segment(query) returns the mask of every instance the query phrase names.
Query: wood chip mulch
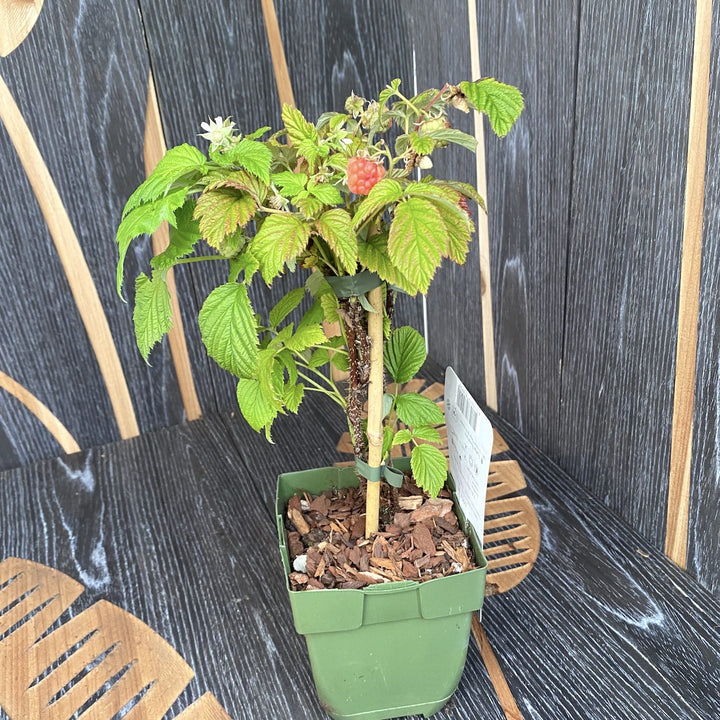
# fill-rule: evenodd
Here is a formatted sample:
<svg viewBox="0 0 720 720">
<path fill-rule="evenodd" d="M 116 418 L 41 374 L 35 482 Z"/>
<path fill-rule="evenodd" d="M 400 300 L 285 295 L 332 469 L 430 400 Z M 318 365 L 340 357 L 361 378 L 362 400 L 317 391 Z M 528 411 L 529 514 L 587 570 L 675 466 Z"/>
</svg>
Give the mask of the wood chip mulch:
<svg viewBox="0 0 720 720">
<path fill-rule="evenodd" d="M 381 529 L 370 539 L 365 538 L 364 492 L 358 487 L 325 492 L 321 495 L 293 496 L 288 505 L 286 519 L 290 557 L 294 570 L 289 576 L 292 590 L 305 590 L 331 588 L 358 589 L 374 584 L 405 580 L 424 581 L 470 570 L 476 567 L 469 541 L 459 526 L 450 493 L 443 489 L 437 499 L 426 498 L 410 478 L 406 477 L 403 487 L 388 494 L 381 506 Z"/>
</svg>

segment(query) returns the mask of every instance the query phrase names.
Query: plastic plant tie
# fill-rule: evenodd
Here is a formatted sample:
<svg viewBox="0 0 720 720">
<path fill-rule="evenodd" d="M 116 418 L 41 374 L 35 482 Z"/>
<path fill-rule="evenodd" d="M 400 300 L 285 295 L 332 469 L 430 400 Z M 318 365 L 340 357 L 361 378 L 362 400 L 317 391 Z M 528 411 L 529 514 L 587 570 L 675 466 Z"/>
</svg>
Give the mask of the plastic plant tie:
<svg viewBox="0 0 720 720">
<path fill-rule="evenodd" d="M 366 478 L 367 482 L 379 482 L 381 478 L 385 479 L 390 485 L 397 488 L 401 487 L 404 476 L 403 472 L 387 465 L 384 461 L 379 467 L 372 467 L 360 458 L 355 458 L 355 466 L 359 474 Z"/>
<path fill-rule="evenodd" d="M 383 282 L 376 273 L 369 271 L 363 271 L 355 275 L 347 276 L 326 276 L 325 278 L 337 297 L 346 297 L 361 296 L 370 290 L 379 287 Z"/>
</svg>

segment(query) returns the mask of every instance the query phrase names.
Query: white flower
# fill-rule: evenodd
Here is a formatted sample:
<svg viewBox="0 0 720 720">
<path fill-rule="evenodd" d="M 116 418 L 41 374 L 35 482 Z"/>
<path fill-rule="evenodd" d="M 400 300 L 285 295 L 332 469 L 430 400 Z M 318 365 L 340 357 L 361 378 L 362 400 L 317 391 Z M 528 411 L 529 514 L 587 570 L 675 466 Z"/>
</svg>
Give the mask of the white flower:
<svg viewBox="0 0 720 720">
<path fill-rule="evenodd" d="M 229 117 L 224 119 L 219 116 L 214 119 L 201 123 L 201 128 L 207 132 L 201 133 L 200 136 L 210 141 L 210 150 L 213 151 L 223 148 L 229 147 L 232 141 L 236 124 Z"/>
</svg>

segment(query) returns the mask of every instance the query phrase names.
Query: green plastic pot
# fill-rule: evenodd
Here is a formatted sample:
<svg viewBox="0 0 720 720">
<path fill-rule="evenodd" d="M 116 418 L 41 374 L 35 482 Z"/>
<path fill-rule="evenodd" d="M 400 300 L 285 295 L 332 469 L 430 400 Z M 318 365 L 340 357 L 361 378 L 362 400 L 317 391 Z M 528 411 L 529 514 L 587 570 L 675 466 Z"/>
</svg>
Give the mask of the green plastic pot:
<svg viewBox="0 0 720 720">
<path fill-rule="evenodd" d="M 478 537 L 456 503 L 455 511 L 470 537 L 478 569 L 421 583 L 413 581 L 392 582 L 370 586 L 361 590 L 337 589 L 293 592 L 287 584 L 296 630 L 305 637 L 317 692 L 322 705 L 334 719 L 383 720 L 416 714 L 428 717 L 442 708 L 456 690 L 464 668 L 471 627 L 472 613 L 482 607 L 487 566 Z M 276 515 L 281 554 L 286 576 L 291 572 L 286 533 L 283 519 L 288 500 L 299 491 L 318 494 L 330 489 L 358 486 L 355 469 L 328 467 L 279 475 L 277 488 Z M 404 470 L 402 459 L 393 463 Z"/>
</svg>

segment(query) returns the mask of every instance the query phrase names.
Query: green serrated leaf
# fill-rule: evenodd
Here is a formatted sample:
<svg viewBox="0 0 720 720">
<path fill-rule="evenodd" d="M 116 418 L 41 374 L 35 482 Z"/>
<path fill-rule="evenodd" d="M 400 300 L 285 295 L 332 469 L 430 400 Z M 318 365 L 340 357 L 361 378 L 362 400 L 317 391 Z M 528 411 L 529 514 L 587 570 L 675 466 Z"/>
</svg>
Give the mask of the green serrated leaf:
<svg viewBox="0 0 720 720">
<path fill-rule="evenodd" d="M 381 107 L 384 106 L 388 99 L 393 96 L 397 93 L 401 84 L 401 80 L 397 78 L 391 81 L 379 94 L 378 99 L 378 103 Z"/>
<path fill-rule="evenodd" d="M 129 212 L 122 220 L 117 230 L 116 241 L 118 245 L 119 255 L 116 278 L 117 293 L 122 296 L 122 284 L 125 258 L 130 244 L 135 237 L 145 234 L 152 234 L 165 220 L 171 225 L 175 224 L 175 212 L 185 202 L 186 189 L 179 189 L 157 200 L 142 204 Z"/>
<path fill-rule="evenodd" d="M 417 132 L 413 132 L 409 135 L 410 144 L 418 155 L 428 155 L 435 149 L 436 143 L 432 138 L 433 137 L 422 136 Z"/>
<path fill-rule="evenodd" d="M 393 445 L 394 431 L 389 426 L 385 425 L 383 427 L 383 436 L 382 453 L 382 457 L 385 458 L 388 454 Z"/>
<path fill-rule="evenodd" d="M 382 418 L 385 419 L 390 413 L 393 407 L 394 403 L 394 396 L 389 393 L 384 393 L 383 396 L 382 414 Z"/>
<path fill-rule="evenodd" d="M 290 143 L 296 146 L 305 140 L 309 139 L 315 141 L 317 138 L 317 132 L 314 126 L 306 120 L 301 111 L 285 103 L 282 109 L 282 119 L 285 126 Z"/>
<path fill-rule="evenodd" d="M 141 204 L 161 198 L 168 194 L 176 183 L 184 185 L 181 189 L 186 190 L 199 178 L 207 172 L 207 161 L 204 155 L 196 148 L 187 144 L 182 144 L 167 151 L 150 175 L 132 194 L 128 200 L 123 211 L 123 219 L 131 211 Z"/>
<path fill-rule="evenodd" d="M 304 397 L 305 387 L 303 383 L 295 384 L 288 383 L 285 387 L 284 402 L 285 407 L 291 412 L 296 413 Z"/>
<path fill-rule="evenodd" d="M 416 484 L 423 489 L 432 497 L 436 497 L 444 485 L 447 479 L 447 460 L 440 450 L 428 444 L 422 444 L 414 447 L 411 456 L 411 467 Z"/>
<path fill-rule="evenodd" d="M 373 186 L 368 195 L 360 204 L 357 208 L 353 220 L 353 225 L 356 231 L 372 217 L 381 213 L 389 205 L 396 203 L 403 196 L 403 189 L 398 181 L 387 178 L 380 181 Z"/>
<path fill-rule="evenodd" d="M 445 225 L 439 212 L 433 203 L 421 197 L 411 197 L 397 205 L 389 233 L 388 250 L 390 259 L 396 267 L 400 268 L 408 279 L 421 293 L 425 294 L 435 273 L 441 262 L 442 256 L 447 253 L 447 241 Z"/>
<path fill-rule="evenodd" d="M 307 220 L 311 220 L 317 217 L 321 212 L 324 206 L 320 200 L 307 194 L 307 196 L 293 198 L 293 202 Z"/>
<path fill-rule="evenodd" d="M 257 378 L 259 380 L 261 388 L 266 399 L 273 402 L 277 410 L 281 409 L 282 404 L 283 386 L 284 365 L 276 356 L 277 354 L 275 348 L 269 347 L 259 351 L 257 367 L 258 367 Z"/>
<path fill-rule="evenodd" d="M 418 331 L 410 326 L 403 326 L 393 331 L 384 349 L 384 363 L 389 374 L 396 383 L 405 383 L 414 378 L 426 360 L 426 351 L 424 338 Z"/>
<path fill-rule="evenodd" d="M 268 284 L 281 272 L 286 262 L 293 260 L 305 249 L 309 238 L 310 231 L 308 226 L 295 216 L 288 214 L 275 214 L 267 217 L 251 243 L 250 249 L 258 260 L 263 277 Z"/>
<path fill-rule="evenodd" d="M 223 170 L 208 173 L 205 179 L 206 183 L 205 190 L 207 191 L 222 188 L 232 188 L 249 193 L 258 205 L 262 205 L 267 197 L 268 187 L 264 182 L 254 175 L 244 170 Z"/>
<path fill-rule="evenodd" d="M 271 126 L 265 126 L 260 128 L 259 128 L 253 132 L 246 135 L 244 139 L 249 140 L 254 140 L 258 138 L 268 131 L 272 130 Z"/>
<path fill-rule="evenodd" d="M 324 204 L 327 205 L 336 205 L 342 203 L 342 197 L 339 191 L 334 185 L 327 183 L 318 184 L 311 181 L 308 185 L 308 189 L 309 193 Z"/>
<path fill-rule="evenodd" d="M 444 142 L 450 142 L 461 146 L 473 152 L 477 150 L 477 139 L 473 136 L 456 129 L 448 128 L 433 130 L 424 133 L 425 137 Z"/>
<path fill-rule="evenodd" d="M 327 340 L 321 324 L 308 324 L 304 325 L 300 324 L 295 334 L 287 340 L 286 347 L 292 351 L 298 353 L 303 351 L 315 345 L 321 345 Z"/>
<path fill-rule="evenodd" d="M 272 161 L 272 152 L 264 143 L 246 138 L 240 141 L 226 151 L 225 155 L 232 162 L 241 166 L 251 173 L 255 175 L 266 183 L 270 183 L 270 168 Z"/>
<path fill-rule="evenodd" d="M 212 291 L 203 305 L 198 318 L 202 339 L 209 355 L 224 369 L 241 378 L 253 378 L 257 376 L 258 353 L 257 327 L 254 313 L 244 284 L 233 282 L 220 286 Z"/>
<path fill-rule="evenodd" d="M 493 130 L 499 137 L 505 136 L 518 118 L 524 107 L 524 101 L 521 93 L 516 87 L 498 82 L 493 78 L 485 78 L 478 81 L 472 82 L 464 81 L 460 83 L 460 90 L 466 96 L 469 103 L 474 109 L 487 115 Z"/>
<path fill-rule="evenodd" d="M 453 261 L 460 265 L 464 264 L 468 252 L 469 246 L 473 238 L 474 226 L 467 213 L 457 205 L 452 208 L 445 208 L 442 218 L 447 230 L 447 256 Z"/>
<path fill-rule="evenodd" d="M 412 433 L 413 439 L 437 444 L 441 443 L 440 435 L 437 429 L 428 425 L 414 426 Z"/>
<path fill-rule="evenodd" d="M 269 321 L 272 328 L 277 328 L 282 321 L 301 303 L 305 295 L 305 288 L 297 288 L 289 291 L 286 295 L 282 297 L 272 309 L 269 314 Z"/>
<path fill-rule="evenodd" d="M 304 327 L 308 325 L 314 325 L 322 322 L 324 318 L 324 313 L 319 300 L 316 299 L 311 305 L 305 313 L 298 324 L 298 328 Z"/>
<path fill-rule="evenodd" d="M 369 238 L 366 242 L 358 242 L 358 258 L 362 266 L 378 274 L 381 279 L 392 285 L 396 285 L 410 294 L 415 294 L 417 289 L 390 260 L 388 253 L 386 232 Z"/>
<path fill-rule="evenodd" d="M 326 211 L 318 218 L 315 224 L 318 232 L 326 242 L 338 260 L 341 267 L 350 275 L 354 275 L 356 270 L 358 246 L 357 238 L 352 225 L 352 219 L 348 212 L 340 207 Z"/>
<path fill-rule="evenodd" d="M 393 446 L 401 445 L 409 443 L 412 438 L 412 432 L 408 429 L 400 429 L 395 435 L 393 442 Z"/>
<path fill-rule="evenodd" d="M 485 199 L 479 194 L 474 186 L 468 183 L 458 181 L 444 180 L 432 180 L 430 184 L 435 185 L 446 186 L 455 190 L 467 198 L 473 200 L 485 211 L 486 211 Z"/>
<path fill-rule="evenodd" d="M 162 275 L 154 274 L 151 281 L 145 274 L 140 274 L 136 280 L 135 304 L 133 318 L 137 345 L 142 356 L 146 361 L 154 345 L 162 340 L 163 336 L 169 331 L 172 325 L 172 314 L 169 291 Z"/>
<path fill-rule="evenodd" d="M 237 390 L 237 399 L 242 415 L 254 430 L 259 431 L 264 427 L 268 428 L 276 417 L 278 412 L 273 401 L 265 396 L 259 381 L 255 378 L 241 378 L 238 383 Z"/>
<path fill-rule="evenodd" d="M 308 366 L 313 369 L 317 368 L 329 363 L 330 359 L 329 353 L 328 349 L 324 348 L 317 348 L 312 354 L 308 362 Z"/>
<path fill-rule="evenodd" d="M 298 375 L 297 365 L 293 354 L 290 350 L 284 349 L 278 353 L 277 357 L 283 364 L 288 376 L 288 383 L 293 384 L 297 383 Z"/>
<path fill-rule="evenodd" d="M 244 226 L 252 219 L 256 209 L 256 204 L 253 198 L 249 193 L 229 188 L 219 188 L 203 192 L 197 200 L 194 216 L 199 222 L 199 229 L 208 244 L 215 248 L 219 248 L 226 236 L 231 235 Z"/>
<path fill-rule="evenodd" d="M 157 270 L 167 270 L 175 264 L 177 260 L 188 255 L 192 252 L 196 242 L 202 237 L 197 221 L 193 217 L 195 202 L 191 200 L 186 200 L 182 207 L 175 212 L 175 228 L 171 225 L 169 229 L 169 244 L 166 249 L 151 259 L 151 266 Z"/>
<path fill-rule="evenodd" d="M 272 182 L 279 188 L 286 197 L 292 197 L 304 190 L 308 180 L 307 174 L 303 173 L 296 173 L 289 171 L 272 174 L 271 178 Z"/>
<path fill-rule="evenodd" d="M 230 269 L 228 278 L 228 282 L 236 282 L 241 272 L 244 272 L 243 281 L 244 284 L 249 285 L 253 276 L 259 268 L 259 262 L 250 251 L 247 250 L 230 261 Z"/>
<path fill-rule="evenodd" d="M 339 303 L 338 299 L 333 292 L 326 292 L 319 296 L 319 301 L 322 308 L 325 320 L 330 323 L 340 322 L 340 317 L 338 313 Z"/>
<path fill-rule="evenodd" d="M 396 411 L 399 419 L 406 425 L 412 427 L 422 425 L 436 425 L 444 423 L 444 416 L 437 404 L 428 398 L 416 393 L 405 393 L 398 396 L 396 403 Z"/>
<path fill-rule="evenodd" d="M 341 372 L 348 372 L 349 368 L 349 359 L 346 354 L 336 353 L 332 353 L 330 359 L 331 364 Z"/>
</svg>

